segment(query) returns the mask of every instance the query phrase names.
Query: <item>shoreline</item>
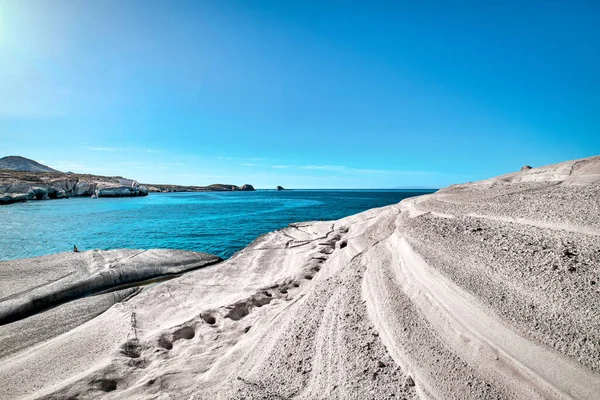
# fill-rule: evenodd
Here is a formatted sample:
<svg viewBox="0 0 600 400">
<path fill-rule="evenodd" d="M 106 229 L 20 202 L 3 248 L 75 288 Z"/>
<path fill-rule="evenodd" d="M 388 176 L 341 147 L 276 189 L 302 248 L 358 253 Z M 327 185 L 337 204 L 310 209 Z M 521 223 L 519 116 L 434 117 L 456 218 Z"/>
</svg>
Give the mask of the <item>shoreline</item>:
<svg viewBox="0 0 600 400">
<path fill-rule="evenodd" d="M 258 235 L 286 227 L 291 222 L 301 220 L 328 220 L 340 218 L 370 208 L 396 203 L 408 196 L 414 196 L 421 193 L 402 191 L 291 191 L 284 194 L 274 192 L 234 193 L 208 193 L 152 194 L 143 199 L 72 199 L 68 202 L 28 203 L 0 209 L 6 228 L 0 235 L 0 241 L 4 245 L 0 250 L 0 259 L 4 260 L 24 258 L 70 251 L 75 244 L 80 250 L 99 249 L 103 250 L 127 248 L 140 249 L 169 248 L 212 253 L 227 259 L 235 252 L 250 244 Z M 164 229 L 156 224 L 166 224 Z"/>
<path fill-rule="evenodd" d="M 0 398 L 39 398 L 44 396 L 90 398 L 148 397 L 158 395 L 204 398 L 322 397 L 337 398 L 451 398 L 555 398 L 593 399 L 600 389 L 599 312 L 597 301 L 600 239 L 595 233 L 600 227 L 600 157 L 592 157 L 452 187 L 333 221 L 297 223 L 262 236 L 224 262 L 208 265 L 132 294 L 131 288 L 97 296 L 91 313 L 88 297 L 0 327 L 0 338 L 12 344 L 1 356 L 0 376 L 6 387 Z M 131 264 L 145 255 L 121 257 L 84 252 L 45 256 L 49 260 L 58 257 L 61 262 L 32 265 L 68 281 L 56 267 L 75 257 L 87 257 L 89 266 L 119 276 L 119 259 Z M 11 288 L 7 274 L 0 277 L 5 286 L 1 292 L 14 291 L 17 299 L 30 290 L 57 290 L 46 276 L 40 289 L 26 273 L 20 281 L 23 288 Z M 64 331 L 57 324 L 74 314 L 83 322 Z M 165 256 L 152 259 L 156 267 L 165 267 Z M 16 329 L 30 333 L 21 338 L 15 336 Z M 81 262 L 70 264 L 82 273 Z M 0 262 L 0 275 L 8 262 Z"/>
<path fill-rule="evenodd" d="M 4 168 L 0 170 L 0 205 L 5 205 L 34 200 L 50 200 L 74 197 L 130 197 L 147 196 L 149 192 L 176 192 L 180 191 L 193 192 L 248 191 L 255 191 L 254 187 L 248 183 L 241 186 L 227 184 L 214 184 L 206 186 L 195 186 L 140 184 L 135 180 L 124 178 L 120 176 L 106 176 L 68 172 L 64 173 L 40 164 L 32 160 L 21 157 L 8 156 L 1 159 L 5 162 Z"/>
</svg>

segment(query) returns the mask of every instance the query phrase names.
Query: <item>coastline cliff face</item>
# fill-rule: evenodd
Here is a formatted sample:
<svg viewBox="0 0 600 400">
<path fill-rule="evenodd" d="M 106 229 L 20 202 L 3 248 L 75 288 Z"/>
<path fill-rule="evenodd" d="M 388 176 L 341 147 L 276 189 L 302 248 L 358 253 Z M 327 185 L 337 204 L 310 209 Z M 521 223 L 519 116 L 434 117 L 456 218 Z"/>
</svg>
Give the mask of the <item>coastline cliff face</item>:
<svg viewBox="0 0 600 400">
<path fill-rule="evenodd" d="M 255 189 L 252 185 L 248 184 L 244 184 L 243 186 L 239 186 L 228 184 L 214 184 L 207 186 L 191 186 L 173 185 L 167 184 L 163 185 L 157 184 L 145 184 L 149 192 L 203 192 L 226 191 L 255 191 Z"/>
<path fill-rule="evenodd" d="M 208 186 L 148 185 L 140 185 L 137 181 L 120 177 L 110 177 L 86 174 L 66 173 L 61 172 L 24 157 L 14 156 L 0 158 L 0 205 L 33 200 L 40 200 L 59 199 L 78 196 L 119 197 L 146 196 L 150 192 L 185 192 L 228 191 L 255 191 L 254 187 L 248 184 L 241 186 L 222 184 L 215 184 Z"/>
<path fill-rule="evenodd" d="M 31 200 L 41 200 L 58 199 L 79 196 L 118 197 L 133 196 L 144 196 L 148 194 L 147 189 L 133 180 L 120 177 L 109 177 L 85 174 L 65 173 L 58 171 L 28 158 L 17 156 L 0 157 L 0 205 Z"/>
<path fill-rule="evenodd" d="M 115 398 L 279 399 L 283 398 L 374 399 L 597 399 L 600 392 L 600 289 L 600 156 L 522 171 L 479 182 L 451 186 L 434 194 L 417 197 L 335 221 L 298 223 L 261 237 L 227 261 L 197 269 L 172 280 L 132 292 L 117 291 L 94 298 L 98 305 L 89 312 L 85 303 L 65 302 L 52 309 L 0 326 L 1 341 L 8 344 L 0 355 L 1 398 Z M 0 308 L 10 313 L 12 301 L 26 300 L 30 291 L 43 291 L 48 299 L 63 286 L 53 286 L 54 279 L 71 279 L 67 269 L 39 282 L 35 274 L 12 276 L 22 263 L 35 265 L 35 270 L 52 270 L 54 265 L 75 265 L 76 252 L 0 264 L 0 281 L 10 287 L 15 279 L 19 286 L 1 293 Z M 107 265 L 106 272 L 119 276 L 119 261 L 85 253 L 90 266 Z M 122 263 L 136 263 L 133 254 L 122 254 Z"/>
<path fill-rule="evenodd" d="M 144 196 L 148 194 L 147 189 L 133 180 L 120 177 L 110 177 L 82 174 L 67 174 L 59 172 L 32 172 L 8 170 L 0 170 L 0 204 L 8 204 L 21 201 L 57 199 L 79 196 L 90 196 L 95 195 L 102 197 Z"/>
</svg>

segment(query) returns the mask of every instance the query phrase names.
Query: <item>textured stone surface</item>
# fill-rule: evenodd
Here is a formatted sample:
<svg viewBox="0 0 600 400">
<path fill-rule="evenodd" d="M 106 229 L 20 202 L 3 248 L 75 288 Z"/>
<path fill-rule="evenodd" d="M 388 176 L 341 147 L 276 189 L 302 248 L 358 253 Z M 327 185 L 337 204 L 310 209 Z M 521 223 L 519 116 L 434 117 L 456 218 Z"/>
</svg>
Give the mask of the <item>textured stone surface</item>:
<svg viewBox="0 0 600 400">
<path fill-rule="evenodd" d="M 54 398 L 335 399 L 596 399 L 600 389 L 600 289 L 600 174 L 598 157 L 523 171 L 484 181 L 450 187 L 434 194 L 407 199 L 396 205 L 375 209 L 336 221 L 294 224 L 261 237 L 226 262 L 189 272 L 178 278 L 146 288 L 127 301 L 101 298 L 91 314 L 117 300 L 109 309 L 70 330 L 54 327 L 65 317 L 81 318 L 83 304 L 68 304 L 0 327 L 0 337 L 19 351 L 0 353 L 0 398 Z M 61 282 L 63 261 L 52 264 L 39 263 L 28 271 L 0 276 L 0 293 L 20 297 L 24 288 L 48 287 Z M 33 342 L 31 332 L 38 324 L 55 333 Z M 128 254 L 120 254 L 122 260 L 136 260 Z"/>
<path fill-rule="evenodd" d="M 91 196 L 96 193 L 99 197 L 138 196 L 144 196 L 148 194 L 148 190 L 143 186 L 139 185 L 136 181 L 119 177 L 110 177 L 76 174 L 65 174 L 58 172 L 28 172 L 8 170 L 0 170 L 0 204 L 8 204 L 20 201 L 57 199 L 75 196 Z"/>
<path fill-rule="evenodd" d="M 178 250 L 117 250 L 105 251 L 94 250 L 78 253 L 64 253 L 34 258 L 0 262 L 0 324 L 4 324 L 27 317 L 72 300 L 142 281 L 168 275 L 174 275 L 216 263 L 222 260 L 218 257 L 203 253 Z"/>
</svg>

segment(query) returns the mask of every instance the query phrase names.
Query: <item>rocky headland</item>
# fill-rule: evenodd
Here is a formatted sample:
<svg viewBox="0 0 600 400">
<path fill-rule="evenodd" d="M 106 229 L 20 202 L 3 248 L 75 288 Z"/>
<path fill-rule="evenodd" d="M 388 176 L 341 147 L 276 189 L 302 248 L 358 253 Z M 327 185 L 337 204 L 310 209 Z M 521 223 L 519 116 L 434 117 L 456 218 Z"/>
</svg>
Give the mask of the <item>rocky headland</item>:
<svg viewBox="0 0 600 400">
<path fill-rule="evenodd" d="M 110 177 L 94 175 L 56 172 L 29 172 L 4 169 L 0 171 L 0 204 L 7 204 L 24 201 L 58 199 L 80 196 L 117 197 L 144 196 L 148 194 L 147 189 L 134 180 L 121 177 Z"/>
<path fill-rule="evenodd" d="M 166 184 L 162 185 L 156 184 L 145 184 L 145 186 L 149 192 L 203 192 L 226 191 L 255 191 L 255 188 L 249 184 L 245 184 L 240 187 L 235 185 L 227 184 L 214 184 L 207 186 L 192 186 L 172 185 Z"/>
<path fill-rule="evenodd" d="M 79 174 L 71 172 L 63 173 L 32 160 L 18 156 L 9 156 L 0 159 L 0 205 L 31 200 L 41 200 L 58 199 L 81 196 L 93 197 L 121 197 L 146 196 L 150 192 L 196 192 L 219 191 L 255 191 L 254 186 L 247 184 L 241 186 L 222 184 L 217 184 L 206 186 L 150 185 L 141 185 L 137 181 L 117 176 L 113 177 L 85 174 Z"/>
<path fill-rule="evenodd" d="M 0 263 L 0 340 L 1 399 L 187 398 L 215 399 L 598 399 L 600 384 L 600 156 L 538 168 L 531 168 L 483 181 L 451 186 L 434 194 L 406 199 L 399 204 L 366 211 L 337 221 L 298 223 L 261 237 L 227 261 L 219 262 L 208 255 L 167 251 L 135 252 L 131 251 L 70 253 Z M 183 275 L 161 283 L 141 285 L 148 268 L 163 275 L 165 266 Z M 83 297 L 84 288 L 91 288 L 93 296 Z M 110 281 L 106 291 L 100 282 Z"/>
<path fill-rule="evenodd" d="M 33 160 L 18 156 L 0 157 L 0 205 L 31 200 L 41 200 L 58 199 L 79 196 L 115 197 L 144 196 L 148 194 L 147 189 L 136 181 L 118 176 L 110 177 L 86 174 L 64 173 L 48 167 Z"/>
</svg>

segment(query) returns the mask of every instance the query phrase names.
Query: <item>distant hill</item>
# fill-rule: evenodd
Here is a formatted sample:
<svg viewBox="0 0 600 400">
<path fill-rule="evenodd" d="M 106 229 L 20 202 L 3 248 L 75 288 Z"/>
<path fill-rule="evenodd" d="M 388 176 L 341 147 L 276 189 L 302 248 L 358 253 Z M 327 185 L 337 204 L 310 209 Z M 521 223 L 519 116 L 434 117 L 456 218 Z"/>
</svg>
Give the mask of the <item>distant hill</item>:
<svg viewBox="0 0 600 400">
<path fill-rule="evenodd" d="M 140 185 L 137 181 L 117 176 L 112 177 L 69 172 L 65 173 L 56 170 L 30 159 L 18 156 L 0 157 L 0 205 L 31 200 L 43 200 L 64 198 L 78 196 L 115 197 L 145 196 L 150 192 L 197 192 L 220 191 L 255 191 L 254 187 L 249 184 L 241 186 L 225 184 L 215 184 L 208 186 L 150 185 Z"/>
<path fill-rule="evenodd" d="M 18 171 L 33 172 L 61 172 L 56 170 L 30 159 L 24 157 L 18 156 L 8 156 L 6 157 L 0 158 L 0 169 L 6 169 Z"/>
</svg>

